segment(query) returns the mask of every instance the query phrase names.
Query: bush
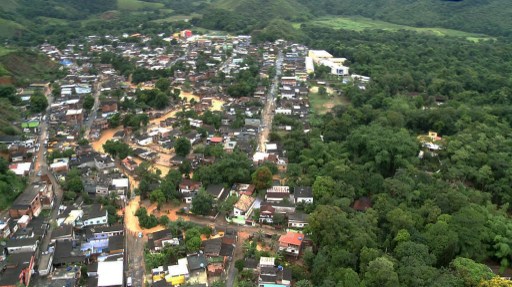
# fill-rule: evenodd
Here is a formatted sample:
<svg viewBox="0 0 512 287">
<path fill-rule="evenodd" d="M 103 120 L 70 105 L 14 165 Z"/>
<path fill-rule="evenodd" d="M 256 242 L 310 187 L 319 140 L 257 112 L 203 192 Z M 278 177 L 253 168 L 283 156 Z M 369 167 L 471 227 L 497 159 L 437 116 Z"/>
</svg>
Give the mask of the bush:
<svg viewBox="0 0 512 287">
<path fill-rule="evenodd" d="M 170 221 L 168 217 L 164 215 L 165 216 L 161 216 L 159 219 L 159 224 L 163 226 L 167 226 Z"/>
</svg>

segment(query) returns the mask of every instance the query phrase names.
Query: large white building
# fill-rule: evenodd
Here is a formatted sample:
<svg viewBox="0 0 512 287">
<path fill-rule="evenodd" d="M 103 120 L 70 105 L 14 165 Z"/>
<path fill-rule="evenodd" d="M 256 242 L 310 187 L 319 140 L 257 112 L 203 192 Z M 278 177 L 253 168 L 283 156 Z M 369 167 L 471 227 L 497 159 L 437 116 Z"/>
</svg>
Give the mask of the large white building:
<svg viewBox="0 0 512 287">
<path fill-rule="evenodd" d="M 341 76 L 349 76 L 349 67 L 344 66 L 346 59 L 344 58 L 334 58 L 331 54 L 324 50 L 310 50 L 306 59 L 306 69 L 309 74 L 311 69 L 308 70 L 308 58 L 310 58 L 315 64 L 319 65 L 323 65 L 331 68 L 331 74 Z M 313 72 L 314 72 L 314 67 L 312 68 Z"/>
</svg>

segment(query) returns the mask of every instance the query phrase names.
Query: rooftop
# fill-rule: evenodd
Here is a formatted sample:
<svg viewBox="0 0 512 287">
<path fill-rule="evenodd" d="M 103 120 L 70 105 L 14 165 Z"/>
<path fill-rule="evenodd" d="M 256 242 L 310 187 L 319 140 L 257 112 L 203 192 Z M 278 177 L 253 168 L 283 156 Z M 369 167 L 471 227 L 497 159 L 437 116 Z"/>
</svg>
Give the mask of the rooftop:
<svg viewBox="0 0 512 287">
<path fill-rule="evenodd" d="M 124 281 L 123 268 L 123 261 L 106 261 L 102 262 L 98 262 L 98 287 L 109 286 L 122 286 Z"/>
<path fill-rule="evenodd" d="M 295 187 L 294 192 L 294 194 L 295 198 L 302 197 L 313 197 L 312 187 L 305 187 L 301 186 L 303 187 Z"/>
<path fill-rule="evenodd" d="M 287 234 L 283 235 L 279 238 L 279 242 L 284 244 L 288 244 L 292 245 L 299 246 L 301 245 L 304 238 L 304 235 L 300 233 L 292 232 L 287 232 Z"/>
<path fill-rule="evenodd" d="M 234 206 L 236 208 L 245 212 L 248 211 L 255 201 L 255 198 L 252 197 L 245 194 L 242 194 L 237 202 Z"/>
</svg>

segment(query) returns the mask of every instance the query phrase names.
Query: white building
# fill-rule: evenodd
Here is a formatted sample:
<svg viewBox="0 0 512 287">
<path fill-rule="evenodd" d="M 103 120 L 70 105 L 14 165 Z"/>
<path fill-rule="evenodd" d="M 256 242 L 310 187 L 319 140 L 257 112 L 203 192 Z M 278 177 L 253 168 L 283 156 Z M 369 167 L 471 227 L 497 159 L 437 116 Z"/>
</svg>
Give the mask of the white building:
<svg viewBox="0 0 512 287">
<path fill-rule="evenodd" d="M 98 272 L 97 270 L 98 277 L 98 287 L 117 286 L 123 286 L 124 279 L 123 268 L 123 261 L 99 261 L 98 264 Z"/>
</svg>

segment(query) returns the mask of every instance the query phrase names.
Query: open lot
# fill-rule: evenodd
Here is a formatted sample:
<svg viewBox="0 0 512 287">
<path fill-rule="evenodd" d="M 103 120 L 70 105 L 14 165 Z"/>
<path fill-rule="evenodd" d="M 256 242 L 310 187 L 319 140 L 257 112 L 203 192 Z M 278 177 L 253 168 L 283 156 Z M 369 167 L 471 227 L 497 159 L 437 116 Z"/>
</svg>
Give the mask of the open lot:
<svg viewBox="0 0 512 287">
<path fill-rule="evenodd" d="M 117 0 L 118 8 L 121 10 L 130 10 L 151 9 L 160 9 L 164 7 L 165 6 L 161 3 L 154 3 L 136 0 Z"/>
<path fill-rule="evenodd" d="M 324 114 L 332 110 L 335 106 L 342 105 L 347 105 L 350 101 L 343 96 L 338 96 L 331 88 L 327 88 L 327 95 L 322 95 L 318 93 L 318 87 L 315 86 L 310 89 L 309 98 L 311 107 L 314 113 L 319 114 Z"/>
</svg>

